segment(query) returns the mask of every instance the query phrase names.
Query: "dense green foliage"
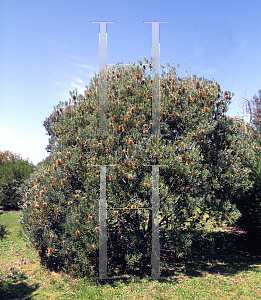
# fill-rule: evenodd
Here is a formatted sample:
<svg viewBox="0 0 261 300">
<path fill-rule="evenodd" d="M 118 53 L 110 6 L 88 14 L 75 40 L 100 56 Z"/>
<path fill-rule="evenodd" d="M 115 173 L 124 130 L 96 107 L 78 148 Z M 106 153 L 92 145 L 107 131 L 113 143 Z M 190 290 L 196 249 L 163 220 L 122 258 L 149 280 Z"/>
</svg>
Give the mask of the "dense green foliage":
<svg viewBox="0 0 261 300">
<path fill-rule="evenodd" d="M 241 161 L 246 154 L 241 121 L 232 119 L 224 115 L 232 99 L 231 92 L 223 92 L 217 83 L 192 76 L 182 80 L 177 76 L 175 67 L 171 67 L 162 73 L 160 81 L 161 104 L 160 111 L 160 126 L 162 136 L 152 136 L 152 81 L 142 65 L 124 68 L 115 66 L 107 71 L 107 90 L 108 94 L 107 127 L 110 137 L 99 136 L 99 75 L 95 75 L 84 95 L 76 96 L 71 92 L 72 101 L 59 103 L 50 117 L 45 121 L 44 125 L 50 137 L 47 149 L 51 154 L 46 162 L 39 165 L 37 169 L 19 190 L 23 200 L 23 209 L 21 221 L 26 239 L 34 245 L 44 263 L 59 266 L 65 270 L 97 276 L 99 263 L 99 220 L 100 168 L 93 165 L 112 165 L 107 168 L 106 179 L 107 201 L 107 220 L 109 269 L 119 262 L 127 268 L 144 263 L 150 263 L 151 251 L 151 203 L 152 167 L 146 167 L 142 165 L 166 165 L 159 168 L 160 217 L 160 240 L 161 248 L 170 248 L 178 257 L 191 252 L 193 239 L 204 238 L 204 225 L 206 218 L 213 217 L 219 225 L 226 221 L 233 225 L 241 215 L 235 204 L 230 203 L 235 195 L 240 196 L 246 194 L 253 184 L 249 177 L 248 167 Z"/>
<path fill-rule="evenodd" d="M 6 225 L 4 225 L 0 224 L 0 239 L 2 242 L 3 238 L 5 238 L 8 233 L 9 235 L 9 231 L 7 230 L 6 229 Z"/>
<path fill-rule="evenodd" d="M 242 215 L 238 220 L 236 224 L 253 236 L 257 236 L 257 231 L 261 232 L 261 145 L 260 132 L 254 129 L 248 124 L 245 128 L 244 146 L 247 152 L 245 157 L 240 157 L 246 167 L 249 169 L 249 179 L 253 182 L 253 186 L 245 193 L 240 194 L 233 197 L 232 202 L 235 203 Z"/>
<path fill-rule="evenodd" d="M 23 182 L 24 180 L 29 178 L 31 173 L 35 170 L 34 164 L 30 164 L 27 160 L 23 160 L 19 155 L 13 154 L 10 152 L 6 151 L 4 152 L 0 152 L 0 204 L 5 210 L 12 209 L 19 209 L 18 204 L 19 200 L 21 200 L 21 196 L 17 192 L 17 190 Z"/>
</svg>

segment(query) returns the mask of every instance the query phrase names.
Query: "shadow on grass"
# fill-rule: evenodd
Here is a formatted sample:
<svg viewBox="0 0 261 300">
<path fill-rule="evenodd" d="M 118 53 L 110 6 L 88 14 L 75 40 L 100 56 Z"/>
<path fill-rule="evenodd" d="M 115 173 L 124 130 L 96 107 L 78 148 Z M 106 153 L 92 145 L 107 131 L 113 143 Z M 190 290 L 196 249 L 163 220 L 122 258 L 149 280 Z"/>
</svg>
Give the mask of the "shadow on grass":
<svg viewBox="0 0 261 300">
<path fill-rule="evenodd" d="M 14 300 L 20 299 L 27 300 L 32 299 L 31 294 L 40 288 L 40 284 L 28 285 L 27 283 L 17 279 L 13 277 L 13 278 L 0 282 L 0 299 L 3 300 L 7 300 L 16 299 Z M 39 294 L 34 294 L 33 298 L 34 297 Z"/>
<path fill-rule="evenodd" d="M 256 235 L 250 235 L 236 227 L 236 228 L 229 227 L 230 231 L 211 233 L 213 242 L 203 247 L 197 240 L 192 244 L 193 254 L 180 258 L 175 257 L 173 252 L 161 253 L 160 263 L 165 262 L 168 264 L 168 268 L 161 268 L 161 277 L 167 277 L 170 279 L 155 279 L 156 281 L 163 282 L 178 282 L 178 276 L 185 275 L 191 278 L 196 277 L 203 277 L 206 273 L 213 274 L 217 274 L 223 276 L 235 275 L 243 271 L 258 271 L 257 265 L 261 265 L 261 233 L 256 233 Z M 151 265 L 149 261 L 147 266 L 135 271 L 128 271 L 127 275 L 123 275 L 125 271 L 119 267 L 118 278 L 110 280 L 104 279 L 105 280 L 94 279 L 87 282 L 98 285 L 110 284 L 113 288 L 116 282 L 124 282 L 128 284 L 132 282 L 139 282 L 147 277 L 151 277 Z M 118 276 L 115 272 L 108 274 L 108 276 Z"/>
<path fill-rule="evenodd" d="M 260 244 L 261 237 L 260 233 L 255 236 L 251 236 L 246 233 L 237 234 L 236 232 L 218 232 L 210 234 L 213 236 L 214 243 L 212 247 L 202 248 L 195 243 L 193 248 L 194 252 L 193 255 L 190 255 L 185 258 L 178 261 L 173 265 L 174 269 L 173 271 L 165 270 L 161 275 L 168 274 L 173 276 L 178 266 L 182 271 L 177 273 L 182 273 L 190 277 L 197 277 L 201 276 L 206 272 L 212 274 L 217 274 L 225 276 L 231 275 L 235 275 L 243 271 L 255 270 L 257 268 L 253 265 L 261 264 L 261 242 Z"/>
</svg>

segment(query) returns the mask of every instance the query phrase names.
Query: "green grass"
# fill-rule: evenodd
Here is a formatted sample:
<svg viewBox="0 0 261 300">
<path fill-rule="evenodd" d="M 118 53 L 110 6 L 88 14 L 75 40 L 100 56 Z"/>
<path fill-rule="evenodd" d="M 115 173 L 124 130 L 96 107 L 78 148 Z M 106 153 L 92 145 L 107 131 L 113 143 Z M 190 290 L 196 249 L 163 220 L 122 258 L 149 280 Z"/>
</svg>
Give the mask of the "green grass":
<svg viewBox="0 0 261 300">
<path fill-rule="evenodd" d="M 150 280 L 140 276 L 131 275 L 124 278 L 113 280 L 91 280 L 81 279 L 77 280 L 61 272 L 57 273 L 49 271 L 40 265 L 39 257 L 34 249 L 26 246 L 19 233 L 21 226 L 18 221 L 21 211 L 16 212 L 7 212 L 0 215 L 0 224 L 6 225 L 10 234 L 0 242 L 0 299 L 33 299 L 37 300 L 62 299 L 140 299 L 182 299 L 186 300 L 205 299 L 261 299 L 261 248 L 257 238 L 251 241 L 244 236 L 237 236 L 227 232 L 213 229 L 211 234 L 214 238 L 216 247 L 214 252 L 195 247 L 195 253 L 182 259 L 178 259 L 168 256 L 171 265 L 171 269 L 162 271 L 162 275 L 170 278 L 166 280 Z"/>
</svg>

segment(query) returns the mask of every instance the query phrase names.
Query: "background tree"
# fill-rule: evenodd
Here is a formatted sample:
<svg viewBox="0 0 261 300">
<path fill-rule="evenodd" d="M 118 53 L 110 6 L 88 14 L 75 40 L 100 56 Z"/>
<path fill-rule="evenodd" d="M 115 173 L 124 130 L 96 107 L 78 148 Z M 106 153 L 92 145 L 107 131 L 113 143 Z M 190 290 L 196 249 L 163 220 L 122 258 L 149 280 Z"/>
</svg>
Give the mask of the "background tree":
<svg viewBox="0 0 261 300">
<path fill-rule="evenodd" d="M 183 80 L 176 75 L 176 68 L 168 64 L 169 70 L 162 72 L 160 79 L 160 89 L 161 97 L 160 118 L 161 136 L 152 136 L 152 82 L 150 75 L 146 75 L 146 66 L 139 61 L 140 65 L 125 68 L 115 66 L 107 71 L 107 88 L 108 96 L 107 119 L 107 129 L 111 136 L 99 136 L 99 74 L 94 76 L 84 95 L 77 96 L 72 92 L 70 101 L 58 104 L 45 126 L 50 136 L 49 142 L 50 158 L 45 164 L 41 164 L 20 189 L 20 193 L 23 197 L 23 211 L 21 220 L 26 240 L 31 242 L 40 255 L 42 262 L 49 266 L 58 266 L 66 271 L 97 276 L 99 260 L 99 220 L 100 170 L 96 165 L 109 165 L 106 175 L 107 219 L 109 270 L 114 268 L 118 262 L 127 270 L 138 265 L 150 263 L 151 255 L 151 244 L 152 212 L 143 208 L 151 208 L 152 184 L 152 169 L 143 165 L 166 165 L 159 168 L 160 208 L 160 242 L 162 250 L 171 248 L 178 257 L 191 252 L 193 239 L 204 239 L 206 219 L 211 219 L 218 226 L 224 223 L 234 224 L 241 214 L 231 200 L 234 194 L 246 193 L 251 186 L 248 170 L 240 158 L 246 152 L 236 122 L 224 115 L 232 98 L 231 92 L 223 92 L 217 83 L 190 75 Z"/>
<path fill-rule="evenodd" d="M 20 155 L 16 155 L 9 151 L 0 152 L 0 205 L 6 210 L 11 209 L 15 209 L 15 210 L 19 209 L 18 204 L 19 200 L 21 200 L 21 196 L 17 192 L 17 188 L 22 184 L 24 180 L 29 178 L 31 173 L 35 170 L 34 165 L 27 160 L 23 160 Z"/>
<path fill-rule="evenodd" d="M 245 100 L 243 109 L 244 109 L 246 113 L 249 113 L 250 117 L 250 121 L 248 124 L 248 128 L 252 134 L 254 138 L 257 138 L 258 137 L 260 141 L 261 135 L 261 88 L 258 92 L 259 96 L 258 96 L 255 94 L 252 99 L 250 99 L 242 98 Z"/>
<path fill-rule="evenodd" d="M 244 137 L 243 143 L 246 150 L 246 155 L 242 159 L 249 170 L 250 175 L 249 177 L 252 181 L 253 184 L 251 189 L 244 193 L 235 196 L 232 201 L 236 204 L 242 215 L 235 224 L 248 232 L 252 239 L 260 243 L 261 223 L 261 133 L 260 128 L 261 112 L 261 90 L 258 91 L 259 97 L 254 95 L 253 99 L 248 99 L 244 98 L 245 104 L 246 112 L 250 114 L 250 122 L 246 124 L 241 123 L 242 133 Z"/>
</svg>

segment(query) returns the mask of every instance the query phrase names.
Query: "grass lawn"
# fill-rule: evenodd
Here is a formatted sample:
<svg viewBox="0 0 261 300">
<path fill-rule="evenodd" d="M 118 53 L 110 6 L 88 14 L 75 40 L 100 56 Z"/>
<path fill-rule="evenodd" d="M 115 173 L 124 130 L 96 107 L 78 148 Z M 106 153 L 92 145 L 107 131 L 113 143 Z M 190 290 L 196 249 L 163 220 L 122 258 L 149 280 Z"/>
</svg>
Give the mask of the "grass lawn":
<svg viewBox="0 0 261 300">
<path fill-rule="evenodd" d="M 131 300 L 138 299 L 182 299 L 186 300 L 227 299 L 261 299 L 261 248 L 258 239 L 250 241 L 245 233 L 232 228 L 225 227 L 213 230 L 211 234 L 214 238 L 215 244 L 215 250 L 212 254 L 205 249 L 197 250 L 190 256 L 180 259 L 168 256 L 172 265 L 170 269 L 162 271 L 162 275 L 170 279 L 151 280 L 131 274 L 125 278 L 113 280 L 94 280 L 90 281 L 83 279 L 77 280 L 61 272 L 57 273 L 49 271 L 40 265 L 39 258 L 35 250 L 30 247 L 26 247 L 19 233 L 21 226 L 18 221 L 21 211 L 13 211 L 0 214 L 0 224 L 6 225 L 10 234 L 0 242 L 0 299 L 37 299 L 41 300 L 60 299 L 127 299 Z"/>
</svg>

